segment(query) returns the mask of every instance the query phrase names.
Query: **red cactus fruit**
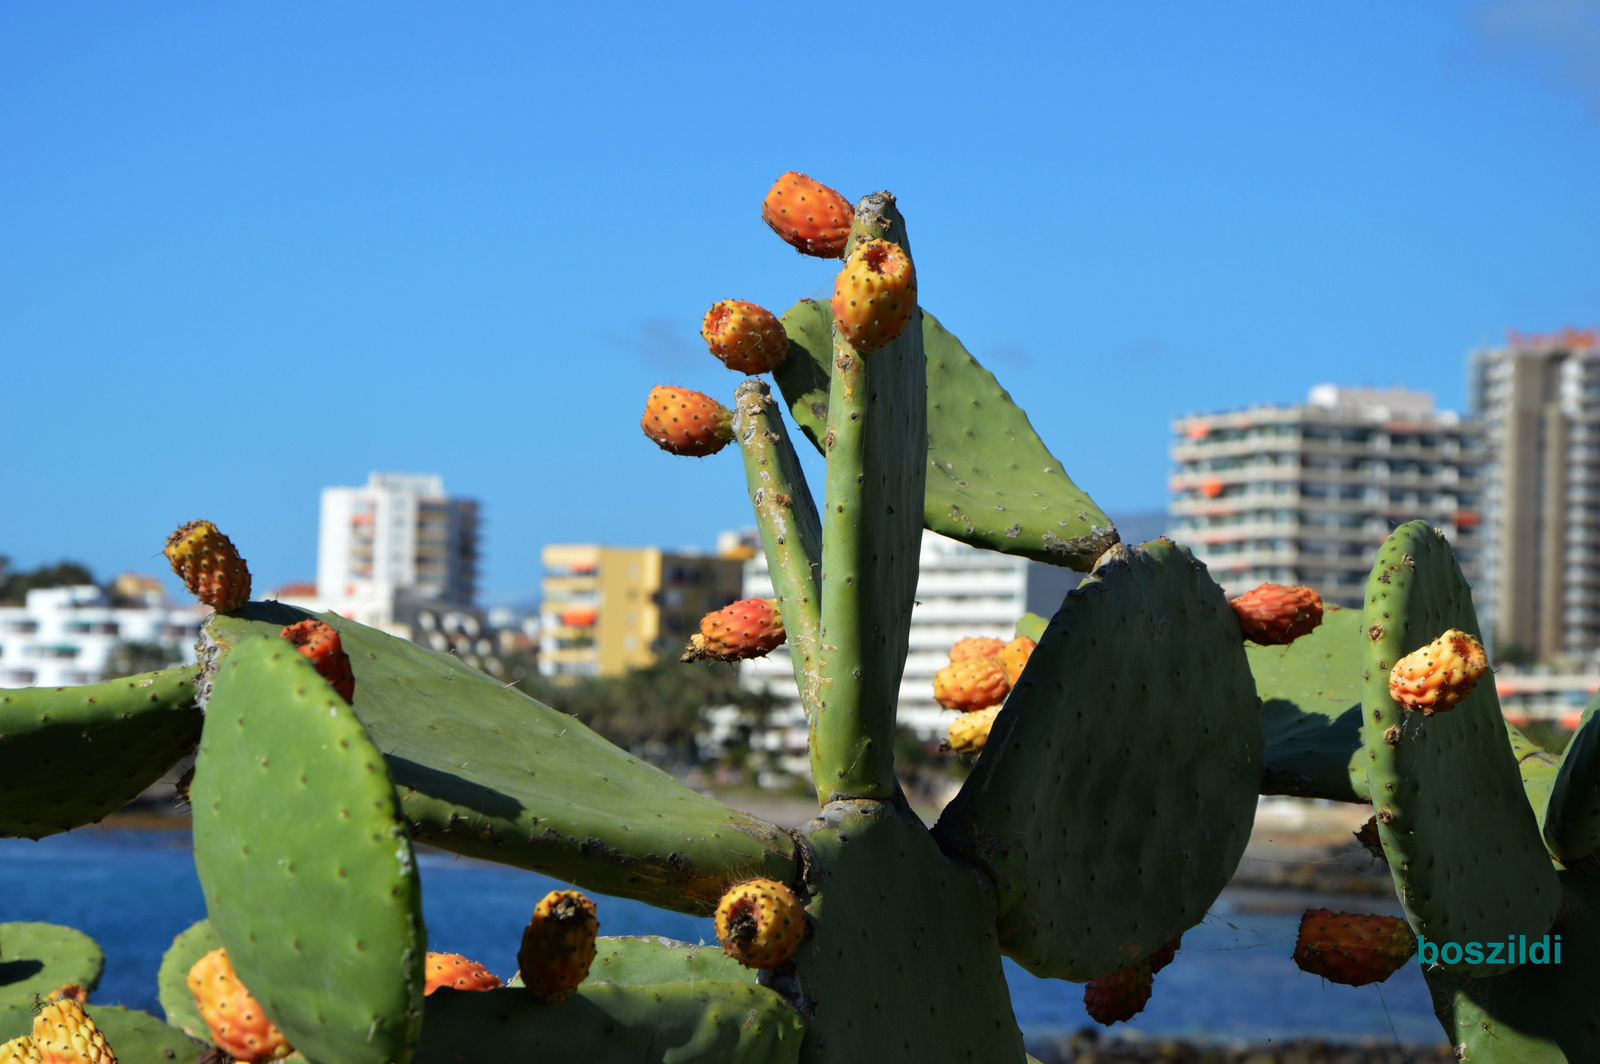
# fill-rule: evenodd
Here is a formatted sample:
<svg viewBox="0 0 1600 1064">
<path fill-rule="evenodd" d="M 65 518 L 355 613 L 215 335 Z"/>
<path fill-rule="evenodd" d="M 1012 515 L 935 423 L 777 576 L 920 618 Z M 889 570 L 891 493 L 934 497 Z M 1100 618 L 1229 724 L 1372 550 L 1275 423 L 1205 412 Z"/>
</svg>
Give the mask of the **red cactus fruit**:
<svg viewBox="0 0 1600 1064">
<path fill-rule="evenodd" d="M 246 564 L 230 540 L 210 521 L 190 521 L 175 531 L 167 539 L 164 552 L 175 573 L 181 578 L 190 592 L 203 603 L 221 612 L 237 610 L 250 600 L 251 578 Z"/>
<path fill-rule="evenodd" d="M 278 633 L 312 662 L 319 674 L 326 679 L 343 700 L 349 703 L 353 700 L 354 680 L 350 659 L 343 649 L 338 632 L 324 622 L 308 619 L 285 627 Z"/>
<path fill-rule="evenodd" d="M 595 957 L 598 926 L 595 903 L 574 889 L 551 892 L 536 905 L 531 919 L 524 931 L 517 958 L 522 979 L 529 991 L 542 1000 L 554 1003 L 570 997 L 586 977 Z"/>
<path fill-rule="evenodd" d="M 800 173 L 790 171 L 783 174 L 767 193 L 762 206 L 762 219 L 784 240 L 803 254 L 827 258 L 842 258 L 847 245 L 854 216 L 850 203 L 836 191 Z"/>
<path fill-rule="evenodd" d="M 1117 1022 L 1125 1022 L 1143 1010 L 1151 997 L 1153 986 L 1153 966 L 1150 958 L 1131 966 L 1090 981 L 1085 985 L 1084 1004 L 1089 1016 L 1100 1024 L 1108 1026 Z"/>
<path fill-rule="evenodd" d="M 729 299 L 714 304 L 704 317 L 701 333 L 711 352 L 730 369 L 749 374 L 769 372 L 781 363 L 787 355 L 789 344 L 787 335 L 778 317 L 764 308 L 751 302 Z"/>
<path fill-rule="evenodd" d="M 657 386 L 650 392 L 640 426 L 646 435 L 665 451 L 682 456 L 704 457 L 720 451 L 733 437 L 731 411 L 703 393 L 670 386 Z"/>
<path fill-rule="evenodd" d="M 912 318 L 917 304 L 917 283 L 912 262 L 900 246 L 885 240 L 870 240 L 858 245 L 837 276 L 832 301 L 834 319 L 841 335 L 860 353 L 867 353 L 883 346 L 895 338 Z"/>
<path fill-rule="evenodd" d="M 1471 634 L 1451 628 L 1429 644 L 1400 659 L 1391 670 L 1389 687 L 1391 697 L 1405 707 L 1429 715 L 1450 710 L 1470 693 L 1488 669 L 1485 649 Z"/>
<path fill-rule="evenodd" d="M 769 879 L 753 879 L 730 888 L 721 899 L 715 914 L 716 935 L 725 954 L 747 967 L 757 969 L 772 968 L 790 959 L 796 951 L 804 930 L 804 909 L 798 898 L 785 884 Z"/>
<path fill-rule="evenodd" d="M 426 954 L 425 971 L 425 997 L 441 987 L 465 991 L 480 991 L 502 986 L 502 982 L 483 966 L 460 955 L 430 952 Z"/>
<path fill-rule="evenodd" d="M 944 707 L 966 713 L 984 709 L 1004 701 L 1010 689 L 1003 667 L 996 658 L 982 657 L 957 661 L 940 669 L 933 679 L 934 698 Z"/>
<path fill-rule="evenodd" d="M 952 663 L 975 658 L 997 658 L 1006 644 L 1001 640 L 988 637 L 968 637 L 958 640 L 950 649 L 950 659 Z"/>
<path fill-rule="evenodd" d="M 1325 909 L 1312 909 L 1303 914 L 1293 958 L 1302 970 L 1345 985 L 1358 986 L 1385 981 L 1417 952 L 1415 935 L 1403 919 L 1383 916 L 1332 912 Z"/>
<path fill-rule="evenodd" d="M 1310 632 L 1321 624 L 1323 613 L 1323 605 L 1319 593 L 1307 587 L 1263 584 L 1229 601 L 1238 616 L 1244 637 L 1262 645 L 1285 645 Z"/>
<path fill-rule="evenodd" d="M 786 634 L 776 598 L 752 598 L 739 601 L 707 615 L 702 619 L 700 632 L 692 636 L 681 660 L 686 662 L 707 659 L 722 661 L 737 661 L 763 656 L 785 642 Z"/>
<path fill-rule="evenodd" d="M 1035 641 L 1027 637 L 1017 637 L 1004 645 L 999 657 L 1009 684 L 1015 686 L 1036 646 Z"/>
<path fill-rule="evenodd" d="M 251 1063 L 284 1058 L 292 1051 L 284 1036 L 268 1019 L 260 1005 L 238 978 L 224 949 L 219 948 L 206 954 L 191 967 L 186 982 L 201 1015 L 212 1034 L 215 1044 L 238 1060 Z"/>
</svg>

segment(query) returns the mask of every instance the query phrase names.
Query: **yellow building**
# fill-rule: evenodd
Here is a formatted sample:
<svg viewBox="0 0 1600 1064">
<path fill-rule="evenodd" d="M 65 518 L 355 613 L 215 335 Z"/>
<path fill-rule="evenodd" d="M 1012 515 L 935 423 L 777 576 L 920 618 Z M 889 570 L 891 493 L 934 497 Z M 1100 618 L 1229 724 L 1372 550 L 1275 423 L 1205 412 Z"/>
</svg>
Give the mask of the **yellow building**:
<svg viewBox="0 0 1600 1064">
<path fill-rule="evenodd" d="M 731 549 L 722 554 L 667 553 L 656 547 L 631 548 L 586 544 L 548 545 L 543 552 L 540 672 L 553 677 L 612 676 L 680 654 L 690 635 L 698 630 L 702 616 L 740 599 L 745 551 Z"/>
</svg>

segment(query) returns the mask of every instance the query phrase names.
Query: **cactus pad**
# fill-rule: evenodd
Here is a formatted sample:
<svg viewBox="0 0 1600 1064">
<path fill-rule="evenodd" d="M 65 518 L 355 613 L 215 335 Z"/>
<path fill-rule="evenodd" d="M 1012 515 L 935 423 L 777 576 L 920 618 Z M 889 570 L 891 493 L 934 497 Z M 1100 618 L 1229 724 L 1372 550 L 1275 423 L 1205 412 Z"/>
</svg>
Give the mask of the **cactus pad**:
<svg viewBox="0 0 1600 1064">
<path fill-rule="evenodd" d="M 976 871 L 941 854 L 916 815 L 893 803 L 842 801 L 833 803 L 803 829 L 810 851 L 805 885 L 816 936 L 801 943 L 793 964 L 801 1000 L 810 1002 L 804 1060 L 808 1063 L 902 1060 L 939 1064 L 977 1061 L 1020 1064 L 1024 1054 L 988 915 L 993 895 Z M 922 977 L 929 972 L 947 973 L 936 979 Z"/>
<path fill-rule="evenodd" d="M 1261 702 L 1261 718 L 1265 744 L 1261 792 L 1362 803 L 1368 800 L 1367 767 L 1361 728 L 1362 611 L 1328 608 L 1319 627 L 1287 645 L 1267 646 L 1247 642 L 1246 651 Z"/>
<path fill-rule="evenodd" d="M 48 923 L 32 922 L 0 923 L 0 1043 L 30 1033 L 36 997 L 41 997 L 66 984 L 77 984 L 90 991 L 99 983 L 104 964 L 103 952 L 95 941 L 76 929 Z"/>
<path fill-rule="evenodd" d="M 582 986 L 573 996 L 557 1004 L 545 1004 L 523 989 L 512 987 L 467 993 L 437 992 L 427 998 L 422 1041 L 410 1064 L 503 1064 L 508 1061 L 583 1061 L 640 1064 L 793 1064 L 798 1060 L 803 1028 L 801 1018 L 772 990 L 745 982 L 734 983 L 703 981 L 630 986 L 606 984 Z"/>
<path fill-rule="evenodd" d="M 164 955 L 157 977 L 159 1000 L 168 1024 L 179 1028 L 189 1036 L 209 1042 L 211 1034 L 194 1001 L 193 995 L 187 984 L 187 976 L 194 964 L 211 951 L 222 947 L 222 943 L 208 920 L 201 920 L 178 935 Z"/>
<path fill-rule="evenodd" d="M 694 792 L 600 737 L 574 718 L 546 706 L 454 659 L 332 614 L 313 615 L 274 603 L 252 603 L 237 615 L 214 617 L 209 630 L 221 648 L 255 633 L 274 636 L 283 625 L 314 616 L 338 630 L 356 678 L 355 711 L 386 758 L 415 839 L 446 850 L 537 871 L 609 895 L 635 898 L 677 911 L 709 916 L 728 882 L 757 874 L 788 881 L 794 872 L 792 839 L 775 826 Z"/>
<path fill-rule="evenodd" d="M 97 821 L 139 795 L 192 750 L 200 736 L 201 714 L 194 704 L 193 666 L 182 666 L 85 686 L 7 690 L 0 694 L 0 835 L 37 839 Z"/>
<path fill-rule="evenodd" d="M 90 1004 L 84 1009 L 104 1036 L 108 1045 L 115 1055 L 118 1064 L 194 1064 L 199 1055 L 207 1049 L 209 1043 L 196 1040 L 178 1028 L 165 1023 L 147 1012 L 116 1006 Z"/>
<path fill-rule="evenodd" d="M 928 469 L 923 511 L 925 528 L 972 545 L 1080 570 L 1086 569 L 1118 538 L 1104 512 L 1072 481 L 1032 428 L 1026 415 L 986 369 L 925 309 L 921 327 L 927 366 Z M 795 420 L 820 451 L 825 439 L 833 358 L 831 309 L 825 301 L 802 300 L 781 317 L 791 342 L 789 357 L 773 373 Z"/>
<path fill-rule="evenodd" d="M 997 718 L 982 756 L 934 830 L 945 851 L 971 858 L 991 873 L 999 889 L 999 932 L 1005 953 L 1036 975 L 1084 981 L 1108 974 L 1151 954 L 1198 922 L 1233 874 L 1249 837 L 1256 806 L 1263 744 L 1256 694 L 1238 624 L 1220 589 L 1187 550 L 1162 538 L 1139 547 L 1112 547 L 1085 583 L 1070 593 L 1044 633 L 1023 677 Z"/>
<path fill-rule="evenodd" d="M 415 857 L 382 756 L 353 712 L 294 647 L 274 634 L 243 639 L 222 658 L 215 671 L 192 789 L 196 867 L 213 927 L 242 981 L 290 1043 L 310 1058 L 352 1064 L 385 1064 L 407 1058 L 420 1026 L 425 944 Z"/>
<path fill-rule="evenodd" d="M 1454 708 L 1428 716 L 1400 707 L 1390 696 L 1390 670 L 1401 658 L 1451 628 L 1479 635 L 1469 590 L 1446 539 L 1422 521 L 1399 526 L 1377 553 L 1365 597 L 1363 718 L 1370 793 L 1376 810 L 1378 831 L 1406 917 L 1417 934 L 1435 942 L 1495 942 L 1514 934 L 1537 938 L 1548 929 L 1560 903 L 1560 891 L 1523 786 L 1492 682 L 1480 684 Z M 1481 977 L 1506 971 L 1506 965 L 1460 963 L 1461 971 Z"/>
<path fill-rule="evenodd" d="M 623 937 L 603 937 L 597 940 L 597 956 L 590 969 L 586 984 L 607 983 L 630 986 L 659 983 L 710 981 L 723 983 L 756 982 L 758 974 L 725 955 L 715 943 L 696 945 L 653 936 L 627 936 Z"/>
<path fill-rule="evenodd" d="M 1543 824 L 1543 836 L 1551 852 L 1564 861 L 1575 861 L 1595 852 L 1600 846 L 1600 721 L 1596 721 L 1596 709 L 1600 704 L 1598 693 L 1586 709 L 1575 732 L 1561 756 L 1555 777 L 1551 784 Z"/>
</svg>

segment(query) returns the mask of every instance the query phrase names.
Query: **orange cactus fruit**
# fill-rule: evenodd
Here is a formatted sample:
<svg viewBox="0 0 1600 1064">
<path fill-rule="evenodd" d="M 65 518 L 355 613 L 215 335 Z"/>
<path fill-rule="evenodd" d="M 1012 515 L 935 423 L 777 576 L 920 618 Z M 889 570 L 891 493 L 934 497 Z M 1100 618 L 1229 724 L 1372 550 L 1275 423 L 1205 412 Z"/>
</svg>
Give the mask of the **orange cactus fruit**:
<svg viewBox="0 0 1600 1064">
<path fill-rule="evenodd" d="M 975 754 L 983 751 L 994 722 L 1002 706 L 993 706 L 986 709 L 962 714 L 949 725 L 944 746 L 954 752 L 964 754 Z"/>
<path fill-rule="evenodd" d="M 863 355 L 877 349 L 894 340 L 912 318 L 917 305 L 917 283 L 913 264 L 902 248 L 891 242 L 879 239 L 866 241 L 858 245 L 837 276 L 832 301 L 834 320 L 841 336 Z"/>
<path fill-rule="evenodd" d="M 707 395 L 687 389 L 668 386 L 656 386 L 649 394 L 641 425 L 644 434 L 664 450 L 680 456 L 705 457 L 720 451 L 733 438 L 732 412 Z"/>
<path fill-rule="evenodd" d="M 339 633 L 324 622 L 308 619 L 285 627 L 279 632 L 280 636 L 295 646 L 301 654 L 307 657 L 345 702 L 349 703 L 353 700 L 354 680 L 350 659 L 343 650 Z"/>
<path fill-rule="evenodd" d="M 1009 685 L 1015 686 L 1036 646 L 1035 641 L 1027 637 L 1019 636 L 1004 645 L 999 657 Z"/>
<path fill-rule="evenodd" d="M 730 369 L 749 374 L 758 374 L 771 371 L 783 361 L 789 350 L 789 340 L 780 320 L 770 311 L 756 304 L 740 300 L 728 299 L 714 304 L 704 317 L 701 333 L 711 352 Z"/>
<path fill-rule="evenodd" d="M 853 208 L 841 194 L 802 173 L 790 171 L 780 176 L 765 197 L 762 207 L 762 219 L 784 240 L 803 254 L 826 258 L 843 258 L 854 218 Z"/>
<path fill-rule="evenodd" d="M 81 1002 L 69 997 L 46 1003 L 33 1019 L 32 1038 L 40 1064 L 117 1064 L 117 1058 L 100 1030 L 86 1012 Z"/>
<path fill-rule="evenodd" d="M 720 900 L 715 916 L 716 935 L 725 954 L 747 967 L 755 969 L 773 968 L 792 958 L 802 937 L 805 924 L 804 908 L 796 895 L 785 885 L 772 879 L 753 879 L 731 887 Z"/>
<path fill-rule="evenodd" d="M 733 603 L 721 610 L 708 614 L 702 619 L 700 632 L 692 636 L 681 661 L 691 661 L 706 659 L 730 662 L 764 656 L 786 641 L 786 633 L 776 598 L 750 598 Z"/>
<path fill-rule="evenodd" d="M 236 611 L 250 600 L 251 578 L 246 564 L 230 540 L 210 521 L 190 521 L 175 531 L 167 538 L 164 553 L 175 573 L 181 578 L 190 592 L 203 603 L 220 612 Z"/>
<path fill-rule="evenodd" d="M 479 991 L 496 988 L 504 984 L 483 966 L 460 955 L 430 952 L 426 954 L 425 973 L 425 996 L 430 995 L 437 989 L 444 988 L 466 991 Z"/>
<path fill-rule="evenodd" d="M 88 1004 L 88 992 L 84 987 L 78 984 L 65 984 L 52 991 L 46 997 L 46 1001 L 54 1001 L 68 999 L 74 1000 L 80 1003 Z"/>
<path fill-rule="evenodd" d="M 596 954 L 598 923 L 595 904 L 579 891 L 559 890 L 550 893 L 538 903 L 524 932 L 517 958 L 523 983 L 536 997 L 548 1002 L 559 1002 L 572 995 L 587 976 Z"/>
<path fill-rule="evenodd" d="M 950 657 L 951 663 L 977 658 L 994 658 L 999 656 L 1005 645 L 1002 640 L 988 637 L 969 637 L 958 640 L 951 648 Z"/>
<path fill-rule="evenodd" d="M 1307 587 L 1263 584 L 1229 601 L 1237 615 L 1245 638 L 1262 645 L 1286 645 L 1319 626 L 1323 616 L 1323 605 L 1319 593 Z"/>
<path fill-rule="evenodd" d="M 1003 702 L 1010 690 L 1004 669 L 996 658 L 982 657 L 957 661 L 940 669 L 933 679 L 934 696 L 941 706 L 965 713 L 974 712 Z"/>
<path fill-rule="evenodd" d="M 25 1035 L 10 1040 L 0 1045 L 0 1064 L 41 1064 L 42 1058 L 38 1047 L 31 1036 Z"/>
<path fill-rule="evenodd" d="M 1480 642 L 1471 634 L 1451 628 L 1429 644 L 1400 659 L 1391 669 L 1389 687 L 1393 700 L 1409 709 L 1428 715 L 1449 710 L 1468 696 L 1488 670 L 1486 654 Z"/>
<path fill-rule="evenodd" d="M 260 1005 L 237 976 L 225 949 L 219 948 L 208 952 L 191 966 L 186 982 L 202 1018 L 211 1032 L 216 1045 L 239 1061 L 249 1063 L 281 1059 L 293 1052 L 284 1036 L 271 1022 Z"/>
<path fill-rule="evenodd" d="M 1312 909 L 1303 914 L 1293 958 L 1302 970 L 1345 985 L 1358 986 L 1385 981 L 1416 953 L 1416 937 L 1404 919 L 1393 917 L 1335 912 L 1324 909 Z"/>
</svg>

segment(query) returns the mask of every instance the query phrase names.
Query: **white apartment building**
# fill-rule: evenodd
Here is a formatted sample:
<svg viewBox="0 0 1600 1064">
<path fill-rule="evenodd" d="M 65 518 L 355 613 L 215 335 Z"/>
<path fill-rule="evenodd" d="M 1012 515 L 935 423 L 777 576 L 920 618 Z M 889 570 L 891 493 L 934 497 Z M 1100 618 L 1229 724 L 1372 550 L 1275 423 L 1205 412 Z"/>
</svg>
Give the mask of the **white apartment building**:
<svg viewBox="0 0 1600 1064">
<path fill-rule="evenodd" d="M 1484 423 L 1490 464 L 1485 484 L 1482 621 L 1492 634 L 1498 657 L 1547 662 L 1600 662 L 1600 332 L 1568 329 L 1547 336 L 1512 335 L 1504 346 L 1475 352 L 1471 359 L 1473 412 Z"/>
<path fill-rule="evenodd" d="M 949 662 L 950 646 L 963 637 L 1013 638 L 1015 624 L 1027 611 L 1050 617 L 1058 609 L 1067 591 L 1078 585 L 1086 574 L 973 547 L 925 530 L 920 551 L 920 573 L 909 637 L 909 650 L 899 696 L 898 721 L 925 739 L 942 737 L 956 714 L 936 704 L 932 692 L 933 675 Z M 740 664 L 742 680 L 752 686 L 767 686 L 784 700 L 788 710 L 774 715 L 767 741 L 796 756 L 786 767 L 806 773 L 806 724 L 786 644 L 766 656 Z M 769 597 L 774 594 L 764 553 L 757 552 L 745 565 L 743 597 Z"/>
<path fill-rule="evenodd" d="M 1172 422 L 1169 535 L 1190 548 L 1231 596 L 1266 582 L 1312 587 L 1328 602 L 1359 609 L 1375 552 L 1396 525 L 1420 518 L 1439 528 L 1450 541 L 1468 582 L 1478 584 L 1485 456 L 1481 424 L 1434 408 L 1432 395 L 1400 389 L 1371 389 L 1318 385 L 1303 406 L 1262 405 L 1230 412 L 1184 416 Z"/>
<path fill-rule="evenodd" d="M 434 607 L 470 607 L 475 599 L 478 550 L 478 502 L 446 495 L 442 479 L 438 475 L 373 472 L 363 487 L 329 487 L 322 490 L 315 599 L 299 596 L 283 600 L 322 610 L 332 610 L 366 624 L 390 630 L 405 621 L 421 602 Z"/>
<path fill-rule="evenodd" d="M 0 688 L 74 686 L 102 681 L 114 648 L 119 642 L 156 644 L 181 652 L 183 661 L 193 663 L 200 626 L 212 611 L 200 605 L 178 607 L 156 604 L 124 607 L 112 605 L 99 587 L 91 585 L 29 590 L 23 606 L 0 606 Z"/>
</svg>

